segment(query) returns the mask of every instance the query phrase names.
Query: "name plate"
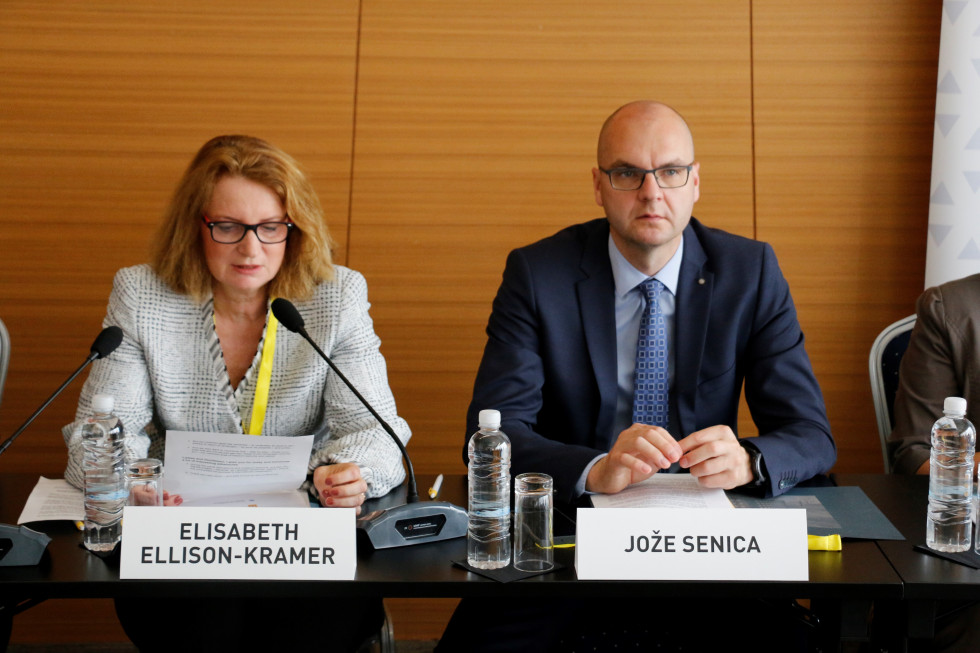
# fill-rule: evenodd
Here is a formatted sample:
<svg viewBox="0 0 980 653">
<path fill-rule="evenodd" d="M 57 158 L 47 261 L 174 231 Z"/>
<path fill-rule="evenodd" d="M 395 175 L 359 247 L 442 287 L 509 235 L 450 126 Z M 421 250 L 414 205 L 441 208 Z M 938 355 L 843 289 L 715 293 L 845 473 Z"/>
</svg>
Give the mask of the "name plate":
<svg viewBox="0 0 980 653">
<path fill-rule="evenodd" d="M 120 579 L 257 579 L 280 580 L 354 580 L 356 567 L 355 514 L 354 509 L 280 508 L 142 507 L 128 506 L 124 509 L 120 567 Z"/>
<path fill-rule="evenodd" d="M 687 510 L 655 508 L 621 508 L 617 509 L 577 509 L 576 569 L 579 580 L 755 580 L 808 581 L 808 551 L 806 527 L 806 511 L 801 509 L 709 509 Z"/>
</svg>

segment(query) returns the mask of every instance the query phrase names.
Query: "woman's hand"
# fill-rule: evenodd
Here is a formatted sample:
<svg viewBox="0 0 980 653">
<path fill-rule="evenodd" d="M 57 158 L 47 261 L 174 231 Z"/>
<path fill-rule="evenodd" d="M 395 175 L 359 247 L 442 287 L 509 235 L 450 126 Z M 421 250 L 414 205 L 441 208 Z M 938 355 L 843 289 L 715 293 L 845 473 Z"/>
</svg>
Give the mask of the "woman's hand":
<svg viewBox="0 0 980 653">
<path fill-rule="evenodd" d="M 129 499 L 129 505 L 142 506 L 158 506 L 156 490 L 148 485 L 136 485 L 132 487 Z M 182 504 L 183 500 L 181 496 L 164 491 L 162 506 L 178 506 Z"/>
<path fill-rule="evenodd" d="M 354 507 L 359 515 L 362 505 L 366 498 L 367 484 L 361 476 L 360 467 L 355 463 L 339 463 L 331 465 L 324 465 L 316 468 L 313 474 L 313 482 L 321 505 L 328 507 Z"/>
</svg>

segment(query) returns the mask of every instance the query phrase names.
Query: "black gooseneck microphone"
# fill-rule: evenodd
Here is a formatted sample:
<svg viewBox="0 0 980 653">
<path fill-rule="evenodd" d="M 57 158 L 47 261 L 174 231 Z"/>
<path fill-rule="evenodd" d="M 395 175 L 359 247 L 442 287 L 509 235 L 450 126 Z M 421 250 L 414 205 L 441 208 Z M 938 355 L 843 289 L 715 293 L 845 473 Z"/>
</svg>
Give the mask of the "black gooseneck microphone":
<svg viewBox="0 0 980 653">
<path fill-rule="evenodd" d="M 0 523 L 0 566 L 26 566 L 38 564 L 50 539 L 47 535 L 22 526 L 18 527 Z M 117 326 L 111 326 L 102 330 L 96 338 L 91 347 L 89 356 L 67 379 L 15 432 L 0 445 L 1 455 L 13 442 L 68 385 L 94 360 L 108 356 L 119 346 L 122 340 L 122 330 Z"/>
<path fill-rule="evenodd" d="M 67 379 L 11 436 L 0 445 L 0 455 L 4 452 L 12 443 L 87 366 L 96 359 L 103 358 L 112 353 L 121 343 L 123 334 L 121 328 L 117 326 L 110 326 L 102 330 L 96 338 L 91 347 L 90 354 L 86 359 Z"/>
<path fill-rule="evenodd" d="M 331 368 L 356 397 L 369 411 L 385 431 L 394 441 L 399 448 L 406 464 L 408 480 L 407 493 L 407 501 L 411 503 L 419 500 L 416 481 L 413 467 L 405 446 L 390 426 L 376 411 L 323 351 L 318 346 L 306 332 L 304 319 L 292 303 L 282 298 L 276 298 L 272 303 L 272 310 L 277 320 L 289 330 L 302 336 Z"/>
<path fill-rule="evenodd" d="M 365 514 L 357 520 L 358 528 L 365 532 L 374 548 L 387 548 L 455 538 L 465 536 L 467 527 L 467 515 L 463 509 L 448 502 L 419 502 L 416 480 L 412 463 L 405 446 L 393 430 L 306 332 L 304 319 L 292 303 L 283 298 L 276 298 L 271 305 L 272 311 L 278 321 L 287 329 L 303 337 L 367 409 L 398 446 L 406 466 L 408 479 L 406 504 Z"/>
</svg>

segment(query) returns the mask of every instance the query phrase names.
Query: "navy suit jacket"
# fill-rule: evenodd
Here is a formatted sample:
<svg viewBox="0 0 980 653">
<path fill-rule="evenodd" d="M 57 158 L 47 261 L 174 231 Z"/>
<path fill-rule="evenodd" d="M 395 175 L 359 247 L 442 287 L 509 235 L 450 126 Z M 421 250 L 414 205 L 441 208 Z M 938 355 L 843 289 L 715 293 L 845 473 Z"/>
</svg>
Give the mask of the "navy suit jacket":
<svg viewBox="0 0 980 653">
<path fill-rule="evenodd" d="M 512 473 L 545 472 L 554 477 L 556 498 L 572 502 L 576 484 L 587 465 L 617 438 L 613 424 L 616 407 L 617 367 L 614 283 L 608 253 L 609 222 L 604 218 L 569 227 L 548 238 L 510 253 L 487 327 L 488 338 L 467 417 L 468 436 L 477 430 L 478 411 L 497 408 L 502 414 L 502 429 L 512 441 Z M 727 424 L 737 433 L 737 414 L 743 381 L 747 402 L 760 436 L 751 440 L 762 453 L 768 474 L 767 494 L 776 495 L 833 466 L 837 455 L 820 390 L 809 360 L 788 285 L 768 244 L 705 227 L 693 218 L 684 232 L 682 264 L 677 289 L 674 337 L 675 367 L 671 404 L 677 439 L 712 425 Z"/>
</svg>

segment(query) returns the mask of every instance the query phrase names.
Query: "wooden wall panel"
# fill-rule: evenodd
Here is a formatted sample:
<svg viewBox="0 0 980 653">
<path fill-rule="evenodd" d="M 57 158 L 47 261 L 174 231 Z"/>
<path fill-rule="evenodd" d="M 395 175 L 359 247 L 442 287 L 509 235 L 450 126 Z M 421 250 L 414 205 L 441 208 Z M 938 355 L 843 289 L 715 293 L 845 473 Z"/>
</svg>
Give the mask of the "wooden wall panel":
<svg viewBox="0 0 980 653">
<path fill-rule="evenodd" d="M 596 138 L 603 119 L 622 103 L 639 98 L 659 98 L 677 107 L 693 124 L 704 187 L 697 211 L 710 224 L 752 236 L 749 12 L 747 2 L 699 2 L 671 8 L 647 2 L 628 2 L 615 5 L 563 3 L 559 12 L 553 3 L 500 2 L 494 3 L 429 2 L 420 5 L 388 0 L 364 0 L 362 18 L 349 261 L 368 277 L 376 327 L 381 337 L 399 409 L 412 425 L 416 468 L 425 472 L 464 471 L 460 455 L 472 383 L 485 341 L 484 329 L 508 250 L 603 213 L 593 202 L 590 170 L 595 164 Z"/>
<path fill-rule="evenodd" d="M 592 200 L 590 177 L 598 126 L 610 111 L 633 98 L 656 97 L 676 106 L 692 123 L 702 172 L 702 198 L 694 213 L 711 225 L 772 242 L 792 288 L 841 450 L 839 471 L 878 471 L 880 464 L 866 372 L 866 352 L 879 328 L 909 312 L 922 286 L 940 6 L 927 0 L 849 4 L 756 0 L 699 0 L 676 7 L 644 0 L 616 4 L 367 0 L 200 3 L 96 0 L 87 3 L 6 0 L 0 4 L 0 316 L 9 325 L 16 350 L 0 416 L 0 437 L 10 433 L 83 358 L 101 322 L 114 269 L 145 260 L 148 241 L 175 182 L 195 150 L 214 134 L 238 131 L 265 137 L 295 155 L 313 178 L 340 246 L 338 259 L 365 273 L 396 399 L 416 433 L 409 447 L 420 472 L 462 471 L 463 422 L 492 300 L 508 250 L 602 213 Z M 3 470 L 60 475 L 65 454 L 58 430 L 74 413 L 76 385 L 0 460 Z M 106 604 L 58 601 L 16 618 L 14 642 L 72 642 L 80 623 L 113 623 Z M 398 637 L 437 638 L 455 601 L 390 601 Z M 97 641 L 98 629 L 80 634 Z"/>
<path fill-rule="evenodd" d="M 0 415 L 0 433 L 5 438 L 82 362 L 101 324 L 114 270 L 146 260 L 150 239 L 175 183 L 197 149 L 210 137 L 223 133 L 247 133 L 266 138 L 294 155 L 314 181 L 344 259 L 346 247 L 358 5 L 348 0 L 325 3 L 285 0 L 273 4 L 251 0 L 202 4 L 191 0 L 107 2 L 4 2 L 0 4 L 0 298 L 0 315 L 12 333 L 13 357 Z M 16 618 L 12 640 L 20 642 L 126 641 L 109 601 L 51 601 Z M 21 470 L 58 477 L 64 468 L 65 450 L 59 428 L 73 418 L 80 379 L 5 453 L 0 464 L 4 472 Z"/>
<path fill-rule="evenodd" d="M 13 357 L 0 416 L 0 433 L 7 435 L 83 360 L 100 326 L 115 269 L 147 260 L 149 242 L 175 184 L 199 146 L 220 133 L 248 133 L 268 139 L 296 157 L 314 181 L 344 256 L 347 229 L 358 7 L 355 1 L 312 3 L 302 1 L 201 3 L 182 0 L 171 2 L 3 2 L 0 7 L 0 225 L 4 252 L 0 259 L 0 315 L 12 333 Z M 80 385 L 74 385 L 4 454 L 3 467 L 61 474 L 65 451 L 59 428 L 72 419 Z"/>
<path fill-rule="evenodd" d="M 839 446 L 838 472 L 883 471 L 867 369 L 868 352 L 875 337 L 888 324 L 914 312 L 914 300 L 923 287 L 941 4 L 922 0 L 907 2 L 785 2 L 757 0 L 753 3 L 756 199 L 758 238 L 773 243 L 792 289 L 808 341 L 808 349 L 827 401 L 829 417 Z"/>
</svg>

